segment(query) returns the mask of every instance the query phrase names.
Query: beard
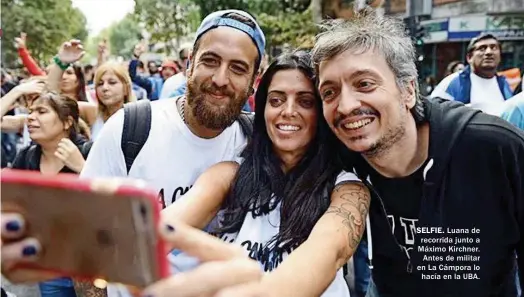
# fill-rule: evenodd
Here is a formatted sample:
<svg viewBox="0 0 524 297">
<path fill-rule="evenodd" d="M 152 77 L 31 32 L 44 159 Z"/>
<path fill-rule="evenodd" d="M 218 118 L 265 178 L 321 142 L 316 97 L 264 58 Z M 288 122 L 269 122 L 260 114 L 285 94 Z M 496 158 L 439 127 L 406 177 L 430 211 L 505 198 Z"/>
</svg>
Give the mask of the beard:
<svg viewBox="0 0 524 297">
<path fill-rule="evenodd" d="M 388 128 L 384 135 L 381 136 L 376 142 L 371 145 L 369 149 L 361 153 L 368 158 L 376 158 L 381 156 L 388 152 L 393 146 L 403 138 L 406 133 L 406 122 L 409 115 L 409 109 L 406 113 L 405 107 L 400 99 L 399 110 L 401 114 L 401 117 L 397 125 Z"/>
<path fill-rule="evenodd" d="M 245 103 L 248 98 L 249 89 L 247 89 L 241 93 L 237 94 L 226 87 L 220 88 L 215 85 L 211 81 L 199 83 L 189 76 L 187 84 L 186 98 L 188 106 L 199 124 L 211 130 L 221 130 L 225 129 L 234 123 L 240 114 Z M 223 100 L 228 100 L 227 104 L 223 106 L 216 106 L 208 102 L 205 95 L 209 95 L 212 93 L 219 93 L 227 97 Z"/>
</svg>

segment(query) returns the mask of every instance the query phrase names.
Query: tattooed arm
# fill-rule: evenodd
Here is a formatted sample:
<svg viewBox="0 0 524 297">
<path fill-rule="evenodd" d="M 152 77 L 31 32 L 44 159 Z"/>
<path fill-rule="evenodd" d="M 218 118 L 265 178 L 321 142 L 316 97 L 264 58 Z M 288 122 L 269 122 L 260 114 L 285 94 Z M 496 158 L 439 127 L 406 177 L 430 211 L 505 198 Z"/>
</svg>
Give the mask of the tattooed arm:
<svg viewBox="0 0 524 297">
<path fill-rule="evenodd" d="M 74 287 L 77 297 L 107 297 L 107 289 L 100 289 L 94 286 L 92 282 L 86 281 L 80 281 L 74 280 L 73 283 L 74 283 Z"/>
<path fill-rule="evenodd" d="M 276 270 L 266 275 L 262 281 L 263 287 L 269 289 L 268 296 L 299 296 L 303 297 L 310 296 L 321 296 L 334 279 L 337 271 L 348 261 L 355 251 L 359 243 L 365 227 L 365 220 L 369 209 L 370 197 L 368 189 L 359 182 L 349 182 L 337 185 L 332 194 L 330 207 L 315 225 L 307 240 L 288 256 Z"/>
</svg>

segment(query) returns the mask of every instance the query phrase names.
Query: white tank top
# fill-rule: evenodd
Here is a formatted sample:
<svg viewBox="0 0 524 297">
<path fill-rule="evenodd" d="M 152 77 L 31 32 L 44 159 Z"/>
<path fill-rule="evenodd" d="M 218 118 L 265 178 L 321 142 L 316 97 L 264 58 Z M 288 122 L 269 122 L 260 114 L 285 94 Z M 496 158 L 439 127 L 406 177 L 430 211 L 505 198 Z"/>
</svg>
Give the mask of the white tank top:
<svg viewBox="0 0 524 297">
<path fill-rule="evenodd" d="M 246 216 L 239 232 L 235 234 L 222 235 L 222 239 L 228 242 L 236 243 L 242 247 L 250 258 L 259 262 L 263 270 L 267 273 L 277 268 L 288 256 L 288 252 L 281 252 L 272 247 L 268 248 L 267 245 L 273 237 L 279 233 L 281 213 L 280 215 L 281 205 L 280 203 L 274 209 L 267 214 L 255 217 L 250 214 Z M 320 297 L 350 297 L 348 286 L 344 278 L 343 269 L 339 269 L 334 280 L 331 284 Z M 336 184 L 348 181 L 358 181 L 358 179 L 353 173 L 341 172 L 337 178 Z"/>
</svg>

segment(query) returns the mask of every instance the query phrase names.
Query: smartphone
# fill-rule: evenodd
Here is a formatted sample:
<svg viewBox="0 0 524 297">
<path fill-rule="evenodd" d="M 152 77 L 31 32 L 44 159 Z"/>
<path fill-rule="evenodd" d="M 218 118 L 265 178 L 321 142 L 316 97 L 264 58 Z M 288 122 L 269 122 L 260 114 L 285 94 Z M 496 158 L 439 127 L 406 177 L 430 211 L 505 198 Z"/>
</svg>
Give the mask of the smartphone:
<svg viewBox="0 0 524 297">
<path fill-rule="evenodd" d="M 46 176 L 39 173 L 20 170 L 4 170 L 1 175 L 1 206 L 3 212 L 16 212 L 22 214 L 26 221 L 27 236 L 37 238 L 43 247 L 37 262 L 18 264 L 21 268 L 38 269 L 85 280 L 103 279 L 108 282 L 115 282 L 142 288 L 167 276 L 169 271 L 167 259 L 167 247 L 158 234 L 157 226 L 161 209 L 155 192 L 139 186 L 125 185 L 118 187 L 114 193 L 110 194 L 92 190 L 92 180 L 79 179 L 77 175 L 63 174 L 52 176 Z"/>
</svg>

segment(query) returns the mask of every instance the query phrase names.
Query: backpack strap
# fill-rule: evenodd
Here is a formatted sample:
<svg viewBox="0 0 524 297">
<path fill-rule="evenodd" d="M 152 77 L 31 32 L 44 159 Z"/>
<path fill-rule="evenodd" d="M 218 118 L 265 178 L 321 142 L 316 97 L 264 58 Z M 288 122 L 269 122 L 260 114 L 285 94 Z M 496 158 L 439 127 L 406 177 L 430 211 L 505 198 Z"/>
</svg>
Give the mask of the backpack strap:
<svg viewBox="0 0 524 297">
<path fill-rule="evenodd" d="M 136 102 L 130 103 L 124 105 L 124 122 L 121 143 L 121 147 L 126 164 L 127 174 L 129 173 L 134 161 L 147 140 L 151 129 L 151 108 L 150 101 L 145 99 Z"/>
<path fill-rule="evenodd" d="M 245 136 L 250 140 L 253 132 L 254 118 L 254 114 L 255 113 L 242 111 L 238 119 L 241 126 L 241 128 Z"/>
</svg>

